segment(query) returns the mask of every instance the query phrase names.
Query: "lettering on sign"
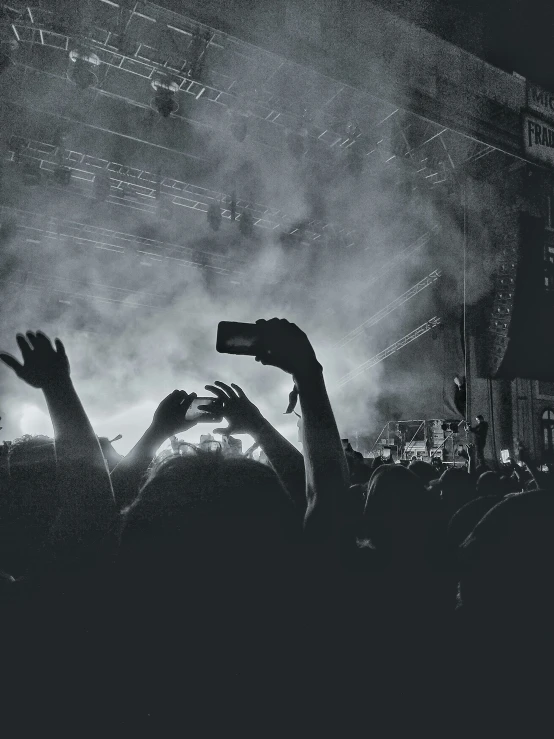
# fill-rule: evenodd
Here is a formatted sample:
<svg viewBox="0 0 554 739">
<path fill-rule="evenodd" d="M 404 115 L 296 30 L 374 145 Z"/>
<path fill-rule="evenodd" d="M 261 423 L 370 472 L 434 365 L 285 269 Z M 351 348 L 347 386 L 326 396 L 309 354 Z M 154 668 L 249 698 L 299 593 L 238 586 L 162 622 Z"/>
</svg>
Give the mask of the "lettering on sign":
<svg viewBox="0 0 554 739">
<path fill-rule="evenodd" d="M 523 117 L 523 135 L 524 151 L 529 157 L 554 166 L 554 124 L 546 123 L 532 116 L 525 114 Z"/>
<path fill-rule="evenodd" d="M 540 114 L 541 116 L 549 118 L 554 121 L 554 93 L 551 93 L 536 85 L 528 85 L 527 90 L 527 105 L 529 109 Z"/>
</svg>

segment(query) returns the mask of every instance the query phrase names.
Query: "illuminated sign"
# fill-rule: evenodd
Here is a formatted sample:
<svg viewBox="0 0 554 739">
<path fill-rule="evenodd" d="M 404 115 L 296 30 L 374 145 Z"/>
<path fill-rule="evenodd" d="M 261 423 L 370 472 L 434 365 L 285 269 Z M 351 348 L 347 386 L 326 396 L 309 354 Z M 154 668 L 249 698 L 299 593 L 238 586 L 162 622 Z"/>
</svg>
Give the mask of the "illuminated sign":
<svg viewBox="0 0 554 739">
<path fill-rule="evenodd" d="M 554 93 L 551 93 L 536 85 L 528 84 L 527 91 L 527 107 L 532 111 L 537 113 L 542 117 L 550 118 L 554 123 Z"/>
<path fill-rule="evenodd" d="M 531 115 L 523 114 L 523 143 L 525 153 L 532 159 L 554 166 L 554 124 L 547 123 Z"/>
</svg>

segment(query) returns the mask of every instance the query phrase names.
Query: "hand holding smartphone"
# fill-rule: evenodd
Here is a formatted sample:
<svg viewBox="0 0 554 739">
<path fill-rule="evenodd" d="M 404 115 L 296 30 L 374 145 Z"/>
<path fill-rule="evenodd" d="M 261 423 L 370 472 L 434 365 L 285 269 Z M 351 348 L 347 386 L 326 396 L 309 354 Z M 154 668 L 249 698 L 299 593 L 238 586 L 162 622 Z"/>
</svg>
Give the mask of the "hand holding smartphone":
<svg viewBox="0 0 554 739">
<path fill-rule="evenodd" d="M 186 422 L 195 422 L 199 423 L 206 422 L 220 422 L 223 417 L 223 406 L 219 399 L 211 397 L 198 397 L 193 399 L 189 407 L 186 412 L 185 419 Z"/>
<path fill-rule="evenodd" d="M 259 328 L 256 324 L 235 322 L 221 321 L 218 326 L 216 349 L 219 353 L 225 353 L 241 355 L 257 356 L 260 346 L 260 332 Z"/>
</svg>

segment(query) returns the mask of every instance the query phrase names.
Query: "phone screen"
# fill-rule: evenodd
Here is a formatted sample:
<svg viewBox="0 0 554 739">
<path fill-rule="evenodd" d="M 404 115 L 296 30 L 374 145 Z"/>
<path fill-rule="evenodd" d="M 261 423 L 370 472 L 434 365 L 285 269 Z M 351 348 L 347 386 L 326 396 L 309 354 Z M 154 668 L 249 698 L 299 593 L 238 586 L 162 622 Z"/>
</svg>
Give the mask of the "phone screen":
<svg viewBox="0 0 554 739">
<path fill-rule="evenodd" d="M 227 322 L 223 321 L 218 324 L 218 329 L 216 346 L 216 350 L 221 353 L 256 356 L 258 352 L 259 332 L 259 328 L 256 324 L 235 322 Z"/>
<path fill-rule="evenodd" d="M 186 421 L 209 422 L 218 422 L 222 420 L 222 407 L 221 403 L 217 398 L 207 397 L 198 397 L 193 400 L 186 413 L 185 419 Z M 200 409 L 199 406 L 209 406 L 209 409 Z"/>
<path fill-rule="evenodd" d="M 501 457 L 502 463 L 507 464 L 509 463 L 510 459 L 510 454 L 509 450 L 505 449 L 501 451 Z"/>
</svg>

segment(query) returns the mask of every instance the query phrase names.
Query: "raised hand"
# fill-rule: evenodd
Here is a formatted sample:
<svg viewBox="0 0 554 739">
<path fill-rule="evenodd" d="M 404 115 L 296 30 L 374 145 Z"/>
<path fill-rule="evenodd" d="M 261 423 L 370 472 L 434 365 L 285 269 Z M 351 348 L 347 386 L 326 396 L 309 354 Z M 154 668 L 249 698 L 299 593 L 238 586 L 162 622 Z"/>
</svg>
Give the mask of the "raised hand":
<svg viewBox="0 0 554 739">
<path fill-rule="evenodd" d="M 197 397 L 195 393 L 188 394 L 182 390 L 175 390 L 161 401 L 153 417 L 152 427 L 159 436 L 165 439 L 178 433 L 181 433 L 195 426 L 197 421 L 185 421 L 186 413 L 193 400 Z"/>
<path fill-rule="evenodd" d="M 246 433 L 253 435 L 260 426 L 264 419 L 258 408 L 249 400 L 243 390 L 237 384 L 228 385 L 217 380 L 213 385 L 205 385 L 206 389 L 214 394 L 223 403 L 223 415 L 229 423 L 229 427 L 215 429 L 212 433 L 227 435 Z"/>
<path fill-rule="evenodd" d="M 14 371 L 18 377 L 33 387 L 42 389 L 62 383 L 70 378 L 70 365 L 63 344 L 59 339 L 55 339 L 55 349 L 49 338 L 44 333 L 40 332 L 27 332 L 26 335 L 18 334 L 16 340 L 21 351 L 23 361 L 21 362 L 12 355 L 7 353 L 0 353 L 0 360 Z"/>
<path fill-rule="evenodd" d="M 255 323 L 260 327 L 260 350 L 255 359 L 265 365 L 273 365 L 293 375 L 301 375 L 321 369 L 313 348 L 306 334 L 297 326 L 284 319 L 274 318 L 268 321 L 259 320 Z"/>
</svg>

